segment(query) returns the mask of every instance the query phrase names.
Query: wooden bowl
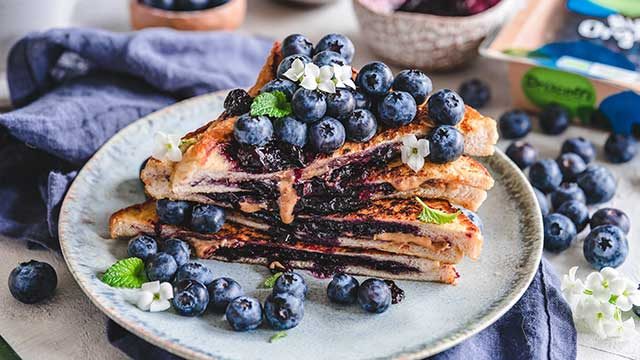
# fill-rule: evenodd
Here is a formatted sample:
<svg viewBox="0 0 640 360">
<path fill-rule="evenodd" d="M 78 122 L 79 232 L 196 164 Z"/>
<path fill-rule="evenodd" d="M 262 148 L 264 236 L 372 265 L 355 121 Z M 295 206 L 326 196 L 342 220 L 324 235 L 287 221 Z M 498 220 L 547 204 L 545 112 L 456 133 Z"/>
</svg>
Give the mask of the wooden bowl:
<svg viewBox="0 0 640 360">
<path fill-rule="evenodd" d="M 503 24 L 517 8 L 517 0 L 503 0 L 491 8 L 481 13 L 469 16 L 452 17 L 400 11 L 388 14 L 378 13 L 365 6 L 358 0 L 353 0 L 354 9 L 360 26 L 360 32 L 365 41 L 377 55 L 390 62 L 401 66 L 435 71 L 456 68 L 475 58 L 478 54 L 478 48 L 483 39 L 494 30 Z"/>
<path fill-rule="evenodd" d="M 131 25 L 136 30 L 149 27 L 168 27 L 180 30 L 193 30 L 197 31 L 216 30 L 235 30 L 242 24 L 245 18 L 247 4 L 246 0 L 232 0 L 225 4 L 208 9 L 195 11 L 170 11 L 150 7 L 140 3 L 136 0 L 130 0 L 130 7 Z"/>
</svg>

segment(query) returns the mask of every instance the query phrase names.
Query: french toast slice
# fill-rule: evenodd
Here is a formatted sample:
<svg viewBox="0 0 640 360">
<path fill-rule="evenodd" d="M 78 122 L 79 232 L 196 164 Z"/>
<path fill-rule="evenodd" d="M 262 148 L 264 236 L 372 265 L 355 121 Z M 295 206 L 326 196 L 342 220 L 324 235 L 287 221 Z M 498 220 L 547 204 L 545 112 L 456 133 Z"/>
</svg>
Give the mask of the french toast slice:
<svg viewBox="0 0 640 360">
<path fill-rule="evenodd" d="M 198 258 L 263 265 L 267 266 L 276 261 L 288 267 L 309 270 L 327 276 L 337 272 L 345 272 L 358 275 L 382 277 L 383 278 L 439 282 L 453 284 L 459 276 L 452 264 L 426 258 L 362 247 L 341 246 L 334 244 L 315 244 L 302 241 L 277 241 L 273 235 L 238 224 L 226 223 L 219 232 L 212 234 L 200 234 L 181 227 L 162 224 L 158 220 L 153 200 L 123 209 L 113 214 L 110 219 L 110 234 L 113 239 L 129 238 L 143 233 L 161 238 L 175 237 L 188 241 Z"/>
</svg>

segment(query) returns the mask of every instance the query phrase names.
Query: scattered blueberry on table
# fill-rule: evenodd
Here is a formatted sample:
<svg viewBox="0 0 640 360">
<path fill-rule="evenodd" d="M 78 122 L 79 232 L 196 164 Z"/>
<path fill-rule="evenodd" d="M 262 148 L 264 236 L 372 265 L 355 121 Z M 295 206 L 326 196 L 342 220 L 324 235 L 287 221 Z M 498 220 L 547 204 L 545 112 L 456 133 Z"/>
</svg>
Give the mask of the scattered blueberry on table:
<svg viewBox="0 0 640 360">
<path fill-rule="evenodd" d="M 589 223 L 589 211 L 584 201 L 571 200 L 563 203 L 557 208 L 554 210 L 558 213 L 564 215 L 570 219 L 574 224 L 576 228 L 577 234 L 583 231 Z"/>
<path fill-rule="evenodd" d="M 592 229 L 584 241 L 583 248 L 584 255 L 586 259 L 595 269 L 599 270 L 605 267 L 617 267 L 624 262 L 628 254 L 629 249 L 628 245 L 628 241 L 624 233 L 619 227 L 612 225 L 601 225 Z"/>
<path fill-rule="evenodd" d="M 616 180 L 612 173 L 605 167 L 598 165 L 589 165 L 586 170 L 579 175 L 576 180 L 578 184 L 586 194 L 587 204 L 599 204 L 611 200 L 615 194 L 616 188 L 617 187 Z"/>
<path fill-rule="evenodd" d="M 575 183 L 563 183 L 554 190 L 554 191 L 550 193 L 550 197 L 551 203 L 554 209 L 558 209 L 564 202 L 575 200 L 586 204 L 586 197 L 584 191 Z"/>
<path fill-rule="evenodd" d="M 506 139 L 519 139 L 525 137 L 531 130 L 532 126 L 530 116 L 524 111 L 516 109 L 514 110 L 508 111 L 501 115 L 498 121 L 501 136 Z"/>
<path fill-rule="evenodd" d="M 553 191 L 561 184 L 563 177 L 557 162 L 551 159 L 542 159 L 533 164 L 529 169 L 529 178 L 532 185 L 544 193 L 549 193 Z"/>
<path fill-rule="evenodd" d="M 174 296 L 172 300 L 173 306 L 178 314 L 184 316 L 198 316 L 203 314 L 206 310 L 209 303 L 209 294 L 206 286 L 196 280 L 190 279 L 185 280 L 181 280 L 174 285 Z"/>
<path fill-rule="evenodd" d="M 540 126 L 544 133 L 552 135 L 557 135 L 563 133 L 568 127 L 570 123 L 570 114 L 563 106 L 552 104 L 545 107 L 539 115 Z"/>
<path fill-rule="evenodd" d="M 624 163 L 633 159 L 638 151 L 638 144 L 633 135 L 611 134 L 606 140 L 604 148 L 606 158 L 613 163 Z"/>
<path fill-rule="evenodd" d="M 529 167 L 537 161 L 538 156 L 538 152 L 532 145 L 527 142 L 521 141 L 515 141 L 508 146 L 505 153 L 519 168 L 523 170 Z"/>
<path fill-rule="evenodd" d="M 52 297 L 57 286 L 57 276 L 54 268 L 50 265 L 46 263 L 34 260 L 28 262 L 20 263 L 17 267 L 12 270 L 9 276 L 8 282 L 9 290 L 13 297 L 19 301 L 26 304 L 32 304 L 44 301 Z"/>
<path fill-rule="evenodd" d="M 575 225 L 567 216 L 557 213 L 552 213 L 544 217 L 543 221 L 544 225 L 544 248 L 549 251 L 555 252 L 559 252 L 567 249 L 576 238 L 577 232 Z"/>
<path fill-rule="evenodd" d="M 541 191 L 534 187 L 533 190 L 540 208 L 543 216 L 549 214 L 550 210 L 548 200 L 545 194 L 544 195 Z"/>
<path fill-rule="evenodd" d="M 618 227 L 626 234 L 628 234 L 630 230 L 630 221 L 627 215 L 622 211 L 618 209 L 612 208 L 602 208 L 593 213 L 591 218 L 590 225 L 592 229 L 598 226 L 603 225 L 613 225 Z"/>
<path fill-rule="evenodd" d="M 560 155 L 557 160 L 558 164 L 563 175 L 563 181 L 575 181 L 578 175 L 586 169 L 587 165 L 583 159 L 578 154 L 567 152 Z"/>
<path fill-rule="evenodd" d="M 583 159 L 586 164 L 588 164 L 594 160 L 596 155 L 596 151 L 595 146 L 592 142 L 582 137 L 573 137 L 575 138 L 570 138 L 564 141 L 561 148 L 561 153 L 574 153 L 578 155 Z"/>
<path fill-rule="evenodd" d="M 483 81 L 479 79 L 474 78 L 466 81 L 462 83 L 460 87 L 458 92 L 466 104 L 478 109 L 483 107 L 490 101 L 491 97 L 491 92 L 489 86 Z"/>
</svg>

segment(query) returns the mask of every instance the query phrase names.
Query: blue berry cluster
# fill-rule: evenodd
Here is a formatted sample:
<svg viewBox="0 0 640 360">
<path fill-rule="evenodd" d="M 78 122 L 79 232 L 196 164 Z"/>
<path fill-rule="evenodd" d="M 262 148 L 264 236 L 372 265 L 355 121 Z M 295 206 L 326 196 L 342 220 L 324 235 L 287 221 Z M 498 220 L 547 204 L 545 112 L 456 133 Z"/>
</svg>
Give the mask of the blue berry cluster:
<svg viewBox="0 0 640 360">
<path fill-rule="evenodd" d="M 167 199 L 161 199 L 156 202 L 156 212 L 161 223 L 170 225 L 185 226 L 199 233 L 215 233 L 219 231 L 224 224 L 226 219 L 224 210 L 214 205 L 202 204 L 195 204 L 185 201 L 175 201 Z"/>
<path fill-rule="evenodd" d="M 327 286 L 327 295 L 330 301 L 339 304 L 346 305 L 358 303 L 364 311 L 372 313 L 381 313 L 386 311 L 392 303 L 392 294 L 391 287 L 383 280 L 371 278 L 366 280 L 360 284 L 357 279 L 350 275 L 338 272 Z"/>
</svg>

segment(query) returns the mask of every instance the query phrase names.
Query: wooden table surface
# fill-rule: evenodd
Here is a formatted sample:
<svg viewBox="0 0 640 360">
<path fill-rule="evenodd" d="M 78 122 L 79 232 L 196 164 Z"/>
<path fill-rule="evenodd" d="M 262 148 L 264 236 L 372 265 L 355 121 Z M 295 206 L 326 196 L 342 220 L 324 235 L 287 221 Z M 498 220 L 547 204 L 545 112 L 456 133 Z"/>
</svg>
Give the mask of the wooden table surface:
<svg viewBox="0 0 640 360">
<path fill-rule="evenodd" d="M 22 304 L 12 298 L 5 286 L 0 292 L 0 334 L 23 359 L 119 359 L 125 356 L 107 342 L 105 331 L 106 317 L 86 298 L 69 273 L 61 255 L 42 251 L 28 250 L 23 244 L 0 237 L 0 253 L 3 259 L 0 263 L 0 279 L 5 279 L 16 264 L 33 258 L 51 263 L 57 270 L 59 283 L 56 295 L 51 302 L 36 306 Z M 347 34 L 356 44 L 355 66 L 359 66 L 375 58 L 361 41 L 350 1 L 342 0 L 324 7 L 302 8 L 266 0 L 249 0 L 248 18 L 240 31 L 279 39 L 293 32 L 304 33 L 316 42 L 325 33 L 337 32 Z M 430 74 L 436 88 L 457 88 L 462 81 L 471 77 L 479 77 L 491 85 L 493 100 L 483 112 L 496 118 L 511 105 L 504 64 L 491 60 L 479 59 L 466 69 L 446 74 Z M 127 0 L 79 0 L 74 18 L 74 25 L 98 27 L 116 31 L 129 31 Z M 640 335 L 626 342 L 610 341 L 603 342 L 590 335 L 579 333 L 578 359 L 640 359 Z M 625 210 L 633 220 L 640 219 L 640 209 L 633 206 L 640 198 L 640 156 L 629 164 L 611 167 L 619 178 L 620 186 L 617 196 L 611 204 Z M 579 135 L 588 137 L 601 147 L 607 134 L 601 132 L 574 127 L 560 137 L 550 137 L 534 133 L 527 139 L 537 147 L 544 156 L 556 157 L 561 138 Z M 561 276 L 573 265 L 580 265 L 585 274 L 588 267 L 582 256 L 579 243 L 564 253 L 548 257 Z M 630 239 L 632 253 L 621 269 L 636 281 L 640 281 L 640 237 L 633 224 Z M 6 94 L 6 85 L 0 81 L 0 105 Z"/>
</svg>

